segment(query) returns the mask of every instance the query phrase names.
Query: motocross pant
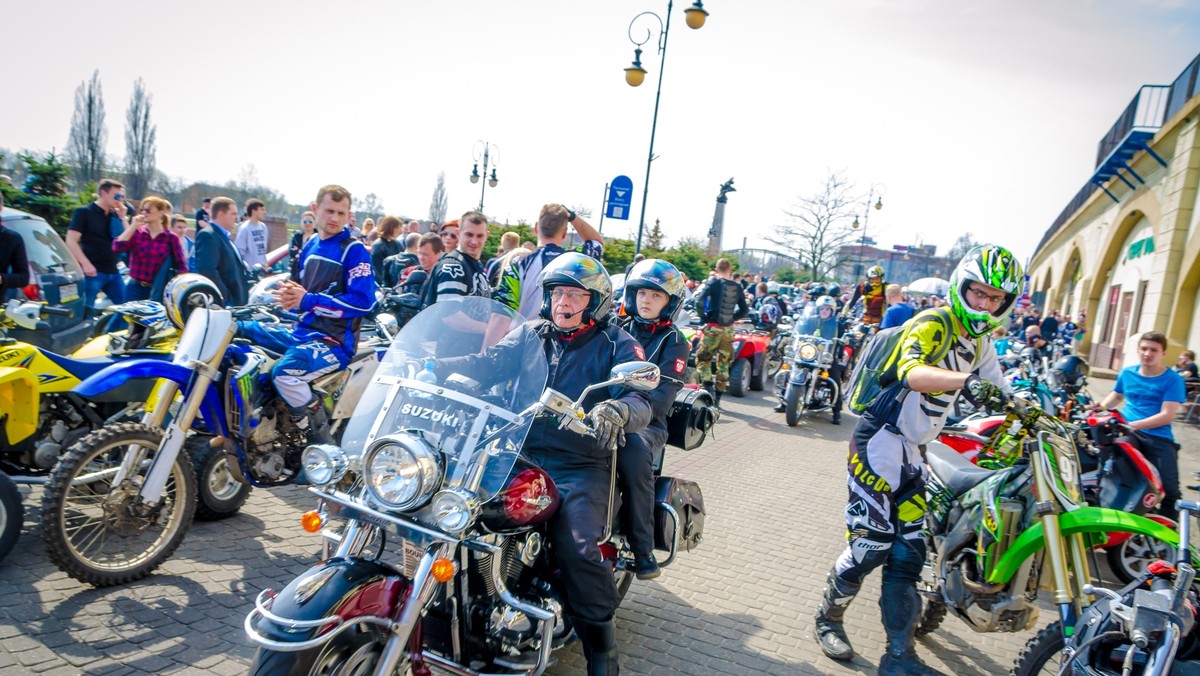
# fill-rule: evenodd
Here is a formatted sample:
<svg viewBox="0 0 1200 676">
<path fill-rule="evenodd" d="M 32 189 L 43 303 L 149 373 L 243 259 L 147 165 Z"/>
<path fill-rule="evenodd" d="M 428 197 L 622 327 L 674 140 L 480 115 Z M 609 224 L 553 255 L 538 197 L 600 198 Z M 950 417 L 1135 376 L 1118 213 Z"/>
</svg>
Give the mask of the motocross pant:
<svg viewBox="0 0 1200 676">
<path fill-rule="evenodd" d="M 703 327 L 702 336 L 696 356 L 696 362 L 700 383 L 706 383 L 715 381 L 715 391 L 724 393 L 728 388 L 730 366 L 733 359 L 733 342 L 734 330 L 732 326 L 722 326 L 710 324 Z M 715 356 L 716 362 L 716 374 L 713 373 L 711 363 Z"/>
<path fill-rule="evenodd" d="M 598 543 L 605 531 L 611 476 L 610 462 L 575 456 L 564 456 L 561 452 L 538 449 L 526 449 L 529 460 L 549 473 L 559 492 L 560 506 L 548 525 L 549 536 L 559 565 L 566 594 L 566 605 L 569 616 L 591 623 L 606 623 L 614 617 L 619 601 L 611 566 L 604 560 Z"/>
<path fill-rule="evenodd" d="M 1137 448 L 1158 471 L 1165 491 L 1165 497 L 1158 509 L 1159 513 L 1173 518 L 1177 517 L 1176 502 L 1182 498 L 1180 486 L 1177 451 L 1178 447 L 1173 440 L 1166 437 L 1148 434 L 1140 430 L 1121 438 Z"/>
<path fill-rule="evenodd" d="M 653 458 L 656 451 L 666 443 L 667 431 L 654 427 L 649 427 L 639 433 L 627 435 L 625 444 L 618 452 L 618 483 L 621 492 L 625 529 L 631 549 L 639 556 L 646 556 L 652 553 L 654 546 L 653 524 L 655 479 L 653 473 Z"/>
<path fill-rule="evenodd" d="M 313 401 L 313 393 L 308 383 L 321 376 L 347 367 L 351 357 L 338 345 L 323 339 L 302 341 L 294 336 L 290 327 L 274 324 L 265 324 L 255 321 L 238 321 L 237 326 L 237 336 L 248 339 L 256 345 L 284 355 L 272 367 L 271 373 L 275 388 L 286 404 L 294 411 L 301 410 Z"/>
<path fill-rule="evenodd" d="M 904 438 L 894 426 L 881 423 L 868 413 L 860 418 L 851 439 L 848 468 L 849 503 L 846 509 L 847 531 L 847 546 L 835 564 L 839 588 L 848 595 L 857 593 L 865 576 L 879 566 L 883 565 L 883 585 L 885 589 L 895 586 L 914 585 L 920 576 L 925 558 L 925 545 L 921 532 L 924 524 L 926 471 L 920 449 Z"/>
</svg>

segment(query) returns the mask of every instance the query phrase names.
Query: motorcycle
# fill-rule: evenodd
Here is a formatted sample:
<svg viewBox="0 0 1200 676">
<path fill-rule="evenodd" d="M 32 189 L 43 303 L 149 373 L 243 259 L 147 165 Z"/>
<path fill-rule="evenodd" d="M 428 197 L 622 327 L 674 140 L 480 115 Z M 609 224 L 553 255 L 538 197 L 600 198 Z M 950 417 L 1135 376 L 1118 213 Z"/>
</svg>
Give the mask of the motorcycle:
<svg viewBox="0 0 1200 676">
<path fill-rule="evenodd" d="M 456 370 L 438 381 L 436 366 L 446 355 L 477 354 L 483 345 L 482 335 L 445 332 L 445 319 L 460 311 L 477 318 L 504 313 L 504 306 L 485 298 L 467 298 L 462 303 L 436 304 L 420 313 L 398 335 L 349 424 L 342 445 L 309 446 L 304 462 L 320 507 L 304 516 L 306 530 L 323 533 L 326 557 L 280 591 L 263 590 L 243 624 L 249 638 L 259 646 L 251 671 L 258 674 L 428 673 L 429 665 L 460 674 L 495 673 L 541 674 L 552 661 L 551 652 L 569 643 L 573 634 L 546 525 L 559 506 L 558 492 L 550 476 L 521 457 L 525 439 L 536 417 L 547 416 L 580 435 L 593 435 L 580 404 L 591 391 L 614 386 L 648 390 L 658 386 L 658 367 L 642 361 L 614 367 L 609 380 L 589 386 L 574 403 L 546 386 L 548 367 L 539 337 L 521 329 L 504 338 L 504 351 L 489 352 L 489 387 Z M 661 475 L 657 480 L 656 547 L 669 553 L 662 566 L 670 566 L 678 551 L 694 549 L 702 540 L 704 508 L 698 484 Z M 622 599 L 632 584 L 631 557 L 619 528 L 609 528 L 599 546 Z M 609 488 L 609 525 L 617 511 L 614 470 Z M 339 530 L 329 525 L 335 517 L 345 522 Z"/>
<path fill-rule="evenodd" d="M 1200 602 L 1195 585 L 1196 561 L 1190 547 L 1191 517 L 1200 513 L 1200 503 L 1180 500 L 1178 504 L 1178 544 L 1173 553 L 1174 565 L 1165 560 L 1157 560 L 1120 592 L 1085 584 L 1084 593 L 1101 597 L 1079 617 L 1073 632 L 1064 632 L 1058 622 L 1047 626 L 1028 641 L 1018 657 L 1013 673 L 1022 676 L 1050 671 L 1055 674 L 1086 674 L 1098 676 L 1137 673 L 1147 676 L 1171 674 L 1194 674 L 1200 672 L 1200 638 L 1195 634 L 1196 609 Z"/>
<path fill-rule="evenodd" d="M 20 534 L 25 513 L 17 485 L 45 484 L 48 472 L 58 460 L 63 449 L 92 430 L 133 415 L 143 404 L 152 409 L 155 403 L 149 395 L 151 381 L 138 381 L 106 396 L 81 398 L 70 391 L 87 374 L 135 355 L 167 357 L 174 344 L 174 333 L 159 304 L 131 303 L 111 306 L 106 310 L 134 320 L 133 329 L 92 338 L 68 358 L 30 344 L 0 336 L 0 410 L 5 412 L 0 440 L 0 560 L 11 550 Z M 0 309 L 0 332 L 17 327 L 35 330 L 46 325 L 39 320 L 42 314 L 71 315 L 69 310 L 14 299 Z"/>
<path fill-rule="evenodd" d="M 1072 627 L 1091 598 L 1082 588 L 1091 581 L 1086 553 L 1094 533 L 1131 532 L 1174 545 L 1179 541 L 1173 530 L 1143 516 L 1084 504 L 1076 447 L 1063 423 L 1030 402 L 1015 397 L 1005 405 L 1005 421 L 992 433 L 986 450 L 996 456 L 1018 458 L 1011 466 L 992 470 L 975 465 L 948 446 L 933 442 L 925 450 L 929 476 L 926 494 L 925 540 L 928 554 L 918 589 L 925 598 L 916 633 L 923 636 L 937 627 L 951 610 L 977 632 L 1016 632 L 1032 627 L 1039 617 L 1036 602 L 1038 588 L 1051 589 L 1062 627 Z"/>
<path fill-rule="evenodd" d="M 784 403 L 787 426 L 795 427 L 805 412 L 818 412 L 832 408 L 839 396 L 841 384 L 829 375 L 829 369 L 842 354 L 842 340 L 797 334 L 789 351 L 790 363 L 786 363 L 775 378 L 776 393 Z"/>
<path fill-rule="evenodd" d="M 1100 411 L 1088 415 L 1083 426 L 1063 425 L 1077 449 L 1082 492 L 1086 503 L 1144 516 L 1169 528 L 1175 528 L 1175 521 L 1169 517 L 1148 512 L 1163 501 L 1165 491 L 1158 471 L 1137 448 L 1118 438 L 1132 431 L 1117 411 Z M 999 469 L 1013 465 L 1016 457 L 998 457 L 984 450 L 990 436 L 1000 429 L 1006 419 L 1002 416 L 970 418 L 959 425 L 944 428 L 937 441 L 950 447 L 972 462 L 989 469 Z M 1146 563 L 1166 553 L 1162 543 L 1128 532 L 1112 532 L 1092 546 L 1104 550 L 1110 568 L 1120 581 L 1127 583 L 1140 576 Z"/>
<path fill-rule="evenodd" d="M 282 356 L 235 337 L 236 318 L 266 311 L 262 306 L 246 306 L 235 311 L 198 307 L 191 310 L 172 361 L 134 360 L 101 370 L 75 388 L 86 397 L 122 386 L 127 380 L 148 377 L 161 379 L 156 392 L 159 401 L 174 401 L 177 392 L 184 396 L 167 421 L 167 407 L 160 407 L 142 423 L 125 423 L 98 430 L 80 440 L 61 458 L 51 474 L 42 501 L 43 540 L 52 561 L 70 576 L 98 587 L 121 584 L 145 577 L 170 557 L 186 535 L 198 510 L 212 519 L 239 510 L 248 493 L 242 486 L 271 487 L 296 483 L 301 477 L 300 455 L 307 435 L 291 419 L 285 404 L 271 386 L 270 368 Z M 375 345 L 365 340 L 348 367 L 314 380 L 312 384 L 331 421 L 331 433 L 338 434 L 379 363 Z M 194 422 L 199 422 L 208 439 L 184 453 Z"/>
</svg>

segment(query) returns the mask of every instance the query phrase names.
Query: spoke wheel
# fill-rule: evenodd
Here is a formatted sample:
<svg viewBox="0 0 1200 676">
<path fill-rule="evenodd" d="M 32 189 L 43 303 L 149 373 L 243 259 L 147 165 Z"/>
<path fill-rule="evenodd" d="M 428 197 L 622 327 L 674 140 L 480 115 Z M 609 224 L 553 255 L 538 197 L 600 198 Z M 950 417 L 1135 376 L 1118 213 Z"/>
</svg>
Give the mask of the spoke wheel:
<svg viewBox="0 0 1200 676">
<path fill-rule="evenodd" d="M 1061 621 L 1056 621 L 1041 630 L 1027 642 L 1018 657 L 1017 662 L 1012 672 L 1013 676 L 1031 676 L 1035 675 L 1058 676 L 1063 660 L 1062 651 L 1065 643 L 1062 633 Z"/>
<path fill-rule="evenodd" d="M 196 506 L 196 486 L 194 473 L 186 453 L 179 453 L 171 466 L 162 499 L 153 507 L 142 504 L 137 495 L 164 435 L 163 429 L 137 423 L 126 423 L 98 430 L 80 440 L 64 455 L 51 474 L 42 502 L 42 536 L 49 556 L 59 568 L 75 579 L 98 586 L 122 584 L 148 576 L 176 550 L 191 525 Z M 114 476 L 126 454 L 141 448 L 146 458 L 132 474 L 118 485 L 113 484 Z"/>
</svg>

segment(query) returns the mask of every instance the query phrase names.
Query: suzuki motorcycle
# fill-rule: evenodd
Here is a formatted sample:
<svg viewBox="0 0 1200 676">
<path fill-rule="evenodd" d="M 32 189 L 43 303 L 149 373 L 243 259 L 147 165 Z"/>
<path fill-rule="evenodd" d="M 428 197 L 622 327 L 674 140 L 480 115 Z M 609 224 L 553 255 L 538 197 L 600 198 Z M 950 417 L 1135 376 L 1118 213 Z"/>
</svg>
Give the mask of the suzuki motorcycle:
<svg viewBox="0 0 1200 676">
<path fill-rule="evenodd" d="M 841 385 L 830 376 L 828 370 L 843 353 L 841 349 L 842 343 L 841 339 L 828 339 L 810 335 L 796 335 L 790 349 L 789 360 L 775 377 L 776 394 L 785 404 L 785 418 L 788 426 L 796 426 L 804 412 L 818 412 L 832 408 L 839 396 Z"/>
<path fill-rule="evenodd" d="M 1195 585 L 1196 561 L 1190 547 L 1191 517 L 1200 513 L 1200 503 L 1180 500 L 1178 504 L 1178 546 L 1163 560 L 1156 561 L 1120 592 L 1085 584 L 1084 593 L 1100 597 L 1079 619 L 1073 631 L 1065 638 L 1060 624 L 1054 623 L 1041 630 L 1026 643 L 1012 672 L 1018 676 L 1046 673 L 1055 674 L 1084 674 L 1100 676 L 1136 673 L 1146 676 L 1200 674 L 1200 638 L 1195 634 L 1196 609 L 1200 603 Z"/>
<path fill-rule="evenodd" d="M 1179 541 L 1173 530 L 1145 517 L 1108 508 L 1088 506 L 1084 503 L 1076 447 L 1063 423 L 1033 404 L 1015 397 L 1005 407 L 1006 420 L 991 436 L 986 450 L 994 455 L 1019 457 L 1011 466 L 994 470 L 978 467 L 951 448 L 934 441 L 925 451 L 929 474 L 925 532 L 927 559 L 918 589 L 926 600 L 917 627 L 918 636 L 931 632 L 951 610 L 977 632 L 1016 632 L 1032 627 L 1039 617 L 1035 601 L 1040 587 L 1051 591 L 1062 627 L 1072 627 L 1092 598 L 1082 588 L 1091 581 L 1086 551 L 1096 538 L 1115 531 L 1136 533 L 1174 545 Z"/>
<path fill-rule="evenodd" d="M 247 498 L 240 485 L 271 487 L 296 483 L 301 477 L 300 457 L 307 435 L 292 422 L 286 406 L 271 385 L 270 368 L 280 356 L 235 336 L 236 326 L 234 311 L 199 307 L 191 310 L 172 361 L 135 360 L 102 370 L 76 388 L 84 397 L 119 387 L 132 378 L 161 378 L 157 393 L 158 401 L 174 401 L 177 392 L 183 397 L 168 421 L 165 411 L 143 423 L 125 423 L 98 430 L 75 444 L 54 468 L 42 500 L 43 539 L 51 559 L 69 576 L 97 586 L 123 584 L 149 575 L 174 552 L 186 534 L 198 509 L 198 493 L 209 491 L 204 510 L 235 512 Z M 366 340 L 348 367 L 313 381 L 314 390 L 326 407 L 332 433 L 337 434 L 379 363 L 374 346 Z M 191 454 L 182 451 L 197 420 L 210 438 Z M 235 310 L 239 317 L 264 312 L 264 307 L 248 306 Z M 196 467 L 206 474 L 197 487 Z"/>
<path fill-rule="evenodd" d="M 559 496 L 552 477 L 521 457 L 525 439 L 536 417 L 546 416 L 580 435 L 593 435 L 581 403 L 591 391 L 612 386 L 646 390 L 658 386 L 659 368 L 645 361 L 618 365 L 607 381 L 589 386 L 575 403 L 546 386 L 548 366 L 539 337 L 519 327 L 487 354 L 490 366 L 484 386 L 463 368 L 445 374 L 435 366 L 448 356 L 480 353 L 483 335 L 446 331 L 446 319 L 460 311 L 476 319 L 512 314 L 490 298 L 468 298 L 459 303 L 437 303 L 416 316 L 397 337 L 349 423 L 341 445 L 311 445 L 305 452 L 305 470 L 320 501 L 318 510 L 305 515 L 306 529 L 326 537 L 326 557 L 280 591 L 263 590 L 243 626 L 259 649 L 250 672 L 260 674 L 360 674 L 427 673 L 430 666 L 461 674 L 496 673 L 541 674 L 552 661 L 552 653 L 574 637 L 546 524 L 558 508 Z M 693 550 L 702 540 L 704 508 L 698 484 L 661 475 L 657 480 L 656 547 L 669 553 L 662 565 L 669 566 L 679 550 Z M 630 586 L 632 556 L 618 527 L 604 535 L 600 547 L 622 599 Z M 617 512 L 615 470 L 609 488 L 609 524 Z M 345 522 L 339 530 L 329 524 L 334 518 Z"/>
</svg>

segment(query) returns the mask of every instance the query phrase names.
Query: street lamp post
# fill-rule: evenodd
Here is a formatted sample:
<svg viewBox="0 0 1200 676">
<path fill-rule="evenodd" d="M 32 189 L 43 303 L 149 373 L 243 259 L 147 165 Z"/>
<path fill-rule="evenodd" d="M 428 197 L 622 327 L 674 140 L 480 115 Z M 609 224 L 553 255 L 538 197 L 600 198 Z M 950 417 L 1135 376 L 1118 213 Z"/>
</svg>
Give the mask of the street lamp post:
<svg viewBox="0 0 1200 676">
<path fill-rule="evenodd" d="M 641 46 L 648 42 L 653 34 L 649 27 L 643 40 L 636 40 L 633 33 L 634 24 L 643 16 L 653 17 L 658 23 L 659 30 L 658 49 L 660 64 L 644 186 L 644 190 L 635 249 L 635 254 L 640 251 L 645 222 L 646 202 L 647 201 L 651 164 L 655 157 L 653 152 L 666 51 L 673 0 L 669 0 L 665 21 L 655 13 L 647 11 L 636 15 L 629 25 L 628 34 L 631 41 L 635 46 L 635 55 L 631 66 L 624 69 L 627 84 L 634 87 L 641 85 L 647 72 L 642 66 L 640 59 L 642 52 Z M 692 6 L 685 10 L 685 21 L 690 28 L 698 29 L 703 26 L 708 13 L 703 7 L 701 0 L 695 0 Z"/>
<path fill-rule="evenodd" d="M 864 209 L 861 225 L 857 213 L 851 227 L 855 229 L 862 228 L 859 259 L 856 269 L 856 277 L 861 278 L 864 268 L 864 263 L 867 234 L 867 224 L 872 205 L 876 211 L 883 209 L 882 195 L 886 193 L 886 187 L 881 184 L 871 184 L 868 197 L 863 204 Z"/>
<path fill-rule="evenodd" d="M 498 151 L 498 147 L 483 140 L 477 140 L 473 149 L 473 157 L 475 161 L 470 178 L 471 183 L 480 183 L 481 177 L 487 179 L 482 181 L 481 194 L 478 210 L 483 214 L 484 204 L 484 196 L 486 189 L 489 185 L 494 188 L 498 182 L 494 159 L 490 159 L 489 152 L 492 156 Z M 490 177 L 488 176 L 489 159 L 491 163 L 492 169 Z M 482 176 L 479 170 L 480 161 L 483 167 Z"/>
</svg>

